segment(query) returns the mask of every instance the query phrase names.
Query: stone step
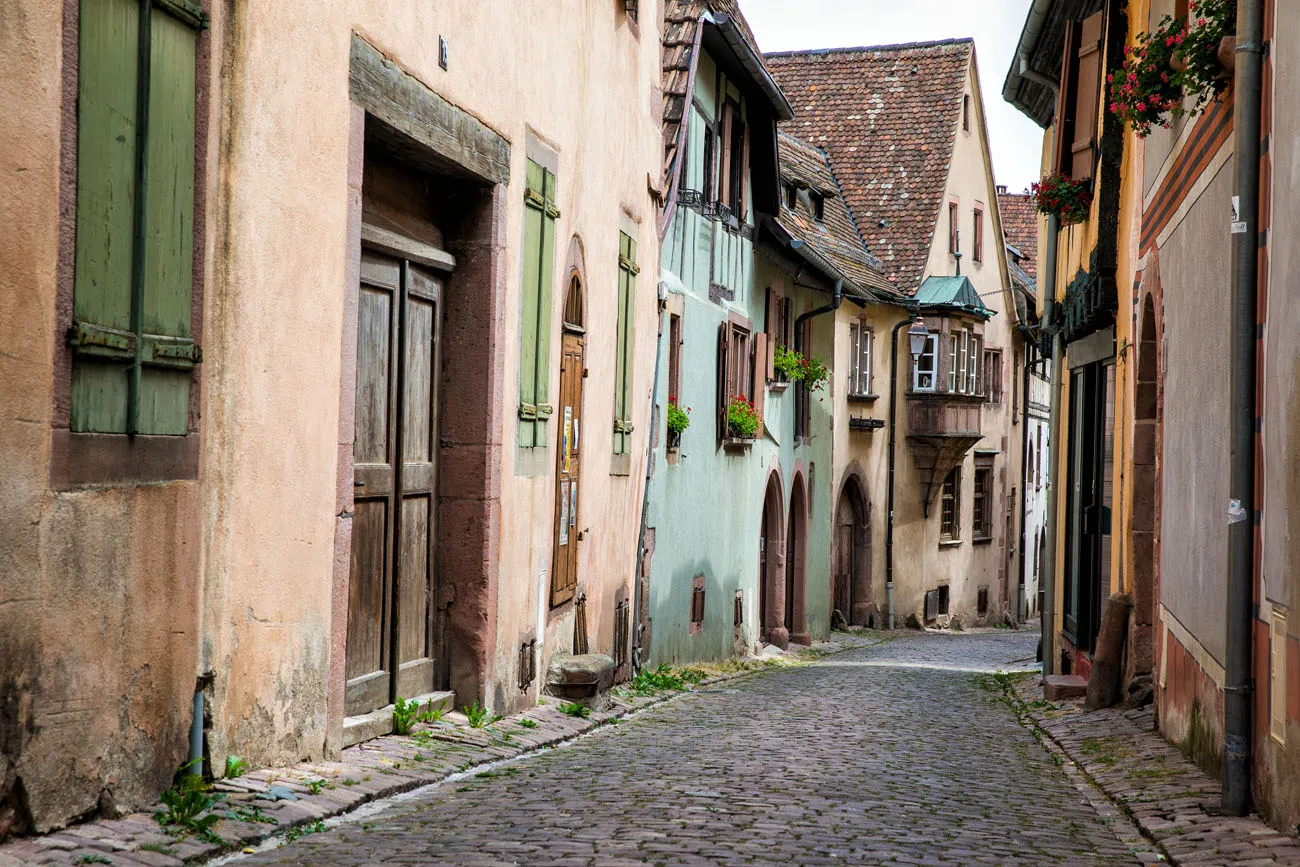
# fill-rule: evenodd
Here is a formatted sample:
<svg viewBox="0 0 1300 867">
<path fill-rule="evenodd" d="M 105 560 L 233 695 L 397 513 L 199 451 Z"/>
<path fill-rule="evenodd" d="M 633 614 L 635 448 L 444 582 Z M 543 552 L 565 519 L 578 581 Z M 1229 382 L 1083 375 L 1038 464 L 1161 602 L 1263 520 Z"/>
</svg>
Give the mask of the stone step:
<svg viewBox="0 0 1300 867">
<path fill-rule="evenodd" d="M 1051 701 L 1059 701 L 1084 697 L 1087 690 L 1087 682 L 1083 677 L 1076 675 L 1047 675 L 1044 679 L 1044 699 Z"/>
<path fill-rule="evenodd" d="M 390 705 L 362 715 L 346 717 L 344 721 L 344 748 L 392 733 L 394 705 Z M 435 709 L 441 708 L 445 712 L 449 712 L 455 708 L 455 693 L 451 691 L 438 691 L 414 697 L 411 701 L 418 703 L 422 711 L 427 709 L 431 701 Z"/>
</svg>

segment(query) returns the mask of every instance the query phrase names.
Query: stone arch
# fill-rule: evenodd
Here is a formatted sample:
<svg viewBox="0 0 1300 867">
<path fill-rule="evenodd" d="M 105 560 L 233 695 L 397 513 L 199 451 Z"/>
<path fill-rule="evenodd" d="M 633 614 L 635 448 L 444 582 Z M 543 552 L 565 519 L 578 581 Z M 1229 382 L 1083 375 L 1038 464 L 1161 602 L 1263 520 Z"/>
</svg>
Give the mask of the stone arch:
<svg viewBox="0 0 1300 867">
<path fill-rule="evenodd" d="M 789 504 L 785 549 L 786 555 L 785 620 L 784 624 L 789 633 L 789 640 L 794 643 L 807 645 L 811 643 L 811 637 L 807 627 L 806 604 L 806 573 L 808 518 L 808 495 L 803 472 L 796 472 L 792 482 Z"/>
<path fill-rule="evenodd" d="M 854 463 L 845 472 L 836 506 L 832 554 L 832 575 L 831 598 L 832 623 L 837 609 L 851 625 L 867 625 L 874 610 L 873 591 L 871 576 L 871 550 L 870 505 L 861 469 Z"/>
<path fill-rule="evenodd" d="M 1160 493 L 1161 410 L 1160 401 L 1160 321 L 1156 293 L 1159 278 L 1153 263 L 1143 282 L 1153 284 L 1142 293 L 1137 326 L 1137 346 L 1132 454 L 1133 458 L 1133 486 L 1130 531 L 1133 607 L 1129 632 L 1128 678 L 1151 674 L 1154 662 L 1154 624 L 1157 620 L 1155 608 L 1158 602 L 1158 552 Z"/>
<path fill-rule="evenodd" d="M 782 480 L 778 470 L 769 472 L 761 520 L 759 560 L 759 642 L 771 643 L 783 649 L 788 645 L 789 632 L 785 625 L 785 518 Z"/>
</svg>

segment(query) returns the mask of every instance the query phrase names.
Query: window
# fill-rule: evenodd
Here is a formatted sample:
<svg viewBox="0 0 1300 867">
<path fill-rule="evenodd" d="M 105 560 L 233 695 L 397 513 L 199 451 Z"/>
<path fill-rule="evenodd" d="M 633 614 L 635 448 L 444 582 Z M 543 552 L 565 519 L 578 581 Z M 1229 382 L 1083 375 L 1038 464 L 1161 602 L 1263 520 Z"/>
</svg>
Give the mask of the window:
<svg viewBox="0 0 1300 867">
<path fill-rule="evenodd" d="M 950 336 L 948 383 L 948 389 L 949 393 L 957 393 L 959 380 L 958 375 L 959 368 L 958 355 L 961 344 L 961 331 L 951 331 Z"/>
<path fill-rule="evenodd" d="M 938 616 L 948 616 L 950 612 L 950 585 L 942 585 L 937 588 L 937 598 L 936 602 L 937 612 Z"/>
<path fill-rule="evenodd" d="M 978 207 L 973 210 L 973 244 L 972 257 L 974 262 L 981 263 L 983 258 L 984 218 L 984 213 L 982 209 Z"/>
<path fill-rule="evenodd" d="M 992 467 L 977 467 L 974 474 L 972 534 L 974 540 L 988 540 L 992 538 Z"/>
<path fill-rule="evenodd" d="M 788 184 L 786 188 L 787 198 L 787 206 L 792 212 L 796 209 L 798 201 L 799 186 L 795 184 Z"/>
<path fill-rule="evenodd" d="M 913 369 L 913 390 L 920 392 L 933 392 L 936 388 L 936 364 L 938 351 L 937 347 L 938 335 L 931 332 L 927 338 L 922 353 L 917 357 Z"/>
<path fill-rule="evenodd" d="M 681 392 L 681 363 L 682 329 L 681 316 L 677 314 L 670 314 L 669 323 L 668 364 L 668 395 L 670 401 L 677 403 L 682 399 Z"/>
<path fill-rule="evenodd" d="M 527 163 L 524 224 L 522 311 L 520 350 L 519 445 L 524 448 L 545 447 L 547 443 L 546 423 L 553 411 L 549 403 L 550 329 L 556 222 L 560 212 L 556 206 L 556 177 L 550 170 L 529 159 Z"/>
<path fill-rule="evenodd" d="M 1057 134 L 1053 163 L 1060 172 L 1077 179 L 1093 178 L 1097 149 L 1098 113 L 1102 92 L 1102 41 L 1104 26 L 1104 12 L 1099 12 L 1080 22 L 1068 22 L 1062 61 L 1062 77 L 1056 113 Z"/>
<path fill-rule="evenodd" d="M 942 488 L 941 497 L 941 516 L 940 541 L 957 541 L 960 537 L 960 468 L 954 468 L 945 478 Z"/>
<path fill-rule="evenodd" d="M 115 3 L 81 3 L 77 115 L 76 235 L 72 325 L 68 332 L 72 357 L 70 418 L 72 432 L 183 436 L 189 433 L 190 384 L 201 353 L 193 338 L 192 308 L 195 195 L 196 46 L 203 17 L 197 6 L 180 0 L 166 4 L 121 0 Z"/>
<path fill-rule="evenodd" d="M 733 607 L 733 626 L 740 627 L 744 622 L 743 591 L 737 590 L 735 593 Z"/>
<path fill-rule="evenodd" d="M 735 397 L 742 397 L 751 402 L 756 412 L 762 417 L 765 394 L 764 379 L 767 366 L 768 343 L 765 335 L 754 336 L 750 331 L 748 322 L 731 320 L 721 323 L 719 331 L 717 401 L 717 435 L 719 440 L 728 438 L 727 408 Z"/>
<path fill-rule="evenodd" d="M 797 439 L 807 437 L 810 433 L 810 415 L 811 393 L 805 382 L 800 381 L 795 384 L 795 429 L 794 434 Z M 810 355 L 811 334 L 812 322 L 806 319 L 799 328 L 795 336 L 796 348 L 806 357 Z"/>
<path fill-rule="evenodd" d="M 872 379 L 871 360 L 873 332 L 865 323 L 850 323 L 850 341 L 849 339 L 851 357 L 848 384 L 848 393 L 852 395 L 868 395 L 872 393 Z"/>
<path fill-rule="evenodd" d="M 985 396 L 988 402 L 1001 404 L 1003 396 L 1002 371 L 1002 354 L 1000 350 L 983 350 L 983 379 L 980 392 Z"/>
<path fill-rule="evenodd" d="M 950 254 L 956 254 L 959 250 L 958 204 L 950 202 L 948 210 L 949 240 L 949 250 Z"/>
<path fill-rule="evenodd" d="M 639 4 L 639 0 L 622 0 L 624 9 L 628 17 L 634 22 L 638 20 Z"/>
<path fill-rule="evenodd" d="M 702 202 L 708 204 L 716 201 L 716 168 L 715 164 L 716 158 L 715 136 L 713 128 L 706 126 L 703 139 L 703 163 Z"/>
<path fill-rule="evenodd" d="M 971 98 L 969 94 L 963 95 L 962 126 L 963 130 L 969 132 L 970 130 L 970 116 Z"/>
<path fill-rule="evenodd" d="M 740 103 L 728 99 L 723 105 L 721 134 L 722 152 L 720 179 L 722 186 L 722 201 L 736 218 L 743 222 L 747 216 L 745 190 L 748 171 L 748 137 Z"/>
<path fill-rule="evenodd" d="M 811 214 L 816 221 L 820 222 L 824 221 L 824 210 L 825 198 L 824 194 L 817 192 L 811 192 L 809 197 Z"/>
<path fill-rule="evenodd" d="M 976 395 L 979 389 L 979 378 L 981 354 L 980 349 L 982 341 L 972 333 L 966 331 L 968 335 L 969 351 L 967 377 L 965 390 L 967 394 Z"/>
<path fill-rule="evenodd" d="M 633 366 L 633 342 L 635 311 L 635 278 L 639 271 L 636 261 L 636 240 L 625 232 L 620 232 L 617 341 L 616 360 L 613 450 L 615 454 L 629 454 L 631 445 L 632 421 L 631 383 Z"/>
</svg>

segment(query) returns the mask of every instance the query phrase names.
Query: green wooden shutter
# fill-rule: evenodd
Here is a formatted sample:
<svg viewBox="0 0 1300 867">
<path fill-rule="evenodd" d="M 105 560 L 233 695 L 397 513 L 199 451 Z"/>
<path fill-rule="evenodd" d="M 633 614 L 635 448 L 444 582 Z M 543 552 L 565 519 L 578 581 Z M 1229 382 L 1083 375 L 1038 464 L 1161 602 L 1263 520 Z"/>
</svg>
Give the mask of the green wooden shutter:
<svg viewBox="0 0 1300 867">
<path fill-rule="evenodd" d="M 633 346 L 635 291 L 635 277 L 639 270 L 636 261 L 636 241 L 625 233 L 620 233 L 617 342 L 617 351 L 615 381 L 615 410 L 613 448 L 614 454 L 627 454 L 630 450 L 632 429 L 631 396 L 631 377 L 634 359 Z"/>
<path fill-rule="evenodd" d="M 68 340 L 74 351 L 71 422 L 73 431 L 186 435 L 191 371 L 201 355 L 193 343 L 190 321 L 193 253 L 196 41 L 202 13 L 184 0 L 170 0 L 142 5 L 135 0 L 82 0 L 80 9 L 77 222 L 73 325 Z"/>
<path fill-rule="evenodd" d="M 520 353 L 519 444 L 524 447 L 546 446 L 546 419 L 553 413 L 549 401 L 549 380 L 553 279 L 557 209 L 555 205 L 556 179 L 552 173 L 530 159 L 527 163 L 524 222 L 523 277 Z"/>
</svg>

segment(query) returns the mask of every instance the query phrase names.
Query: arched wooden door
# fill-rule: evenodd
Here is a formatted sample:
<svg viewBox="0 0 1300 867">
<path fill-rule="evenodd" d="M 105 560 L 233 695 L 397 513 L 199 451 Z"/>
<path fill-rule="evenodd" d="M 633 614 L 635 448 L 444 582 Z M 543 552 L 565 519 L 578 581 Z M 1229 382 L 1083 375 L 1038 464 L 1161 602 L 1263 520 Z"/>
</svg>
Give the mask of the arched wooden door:
<svg viewBox="0 0 1300 867">
<path fill-rule="evenodd" d="M 769 479 L 762 515 L 759 545 L 759 641 L 784 648 L 788 645 L 789 632 L 785 624 L 784 602 L 785 586 L 784 517 L 782 513 L 781 492 L 779 479 L 774 473 Z"/>
<path fill-rule="evenodd" d="M 575 272 L 570 278 L 565 303 L 559 395 L 560 435 L 557 459 L 553 569 L 551 585 L 551 606 L 558 606 L 573 598 L 577 584 L 578 558 L 578 523 L 582 402 L 585 358 L 585 336 L 582 282 Z"/>
<path fill-rule="evenodd" d="M 871 609 L 869 512 L 857 481 L 851 477 L 845 484 L 837 507 L 833 543 L 834 584 L 832 590 L 832 622 L 836 621 L 833 613 L 837 610 L 848 624 L 865 626 Z"/>
<path fill-rule="evenodd" d="M 786 541 L 784 625 L 792 642 L 802 644 L 810 644 L 810 639 L 807 626 L 805 602 L 807 515 L 807 499 L 802 477 L 796 476 L 791 493 Z"/>
</svg>

